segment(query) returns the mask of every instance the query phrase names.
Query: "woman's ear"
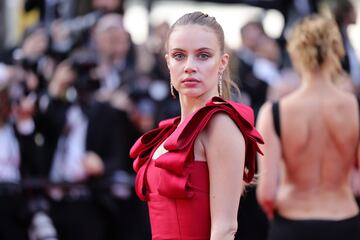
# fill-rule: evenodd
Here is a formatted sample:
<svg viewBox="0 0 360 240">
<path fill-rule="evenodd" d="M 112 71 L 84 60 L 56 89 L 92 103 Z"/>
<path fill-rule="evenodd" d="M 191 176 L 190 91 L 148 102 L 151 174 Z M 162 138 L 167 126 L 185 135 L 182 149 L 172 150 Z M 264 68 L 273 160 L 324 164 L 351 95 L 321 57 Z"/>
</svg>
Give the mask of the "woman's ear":
<svg viewBox="0 0 360 240">
<path fill-rule="evenodd" d="M 226 68 L 229 62 L 229 54 L 226 53 L 222 55 L 220 62 L 220 66 L 219 68 L 221 72 L 225 72 L 224 71 Z"/>
<path fill-rule="evenodd" d="M 170 66 L 169 60 L 170 62 L 169 54 L 165 54 L 165 58 L 167 65 L 168 69 L 170 69 L 169 64 Z"/>
</svg>

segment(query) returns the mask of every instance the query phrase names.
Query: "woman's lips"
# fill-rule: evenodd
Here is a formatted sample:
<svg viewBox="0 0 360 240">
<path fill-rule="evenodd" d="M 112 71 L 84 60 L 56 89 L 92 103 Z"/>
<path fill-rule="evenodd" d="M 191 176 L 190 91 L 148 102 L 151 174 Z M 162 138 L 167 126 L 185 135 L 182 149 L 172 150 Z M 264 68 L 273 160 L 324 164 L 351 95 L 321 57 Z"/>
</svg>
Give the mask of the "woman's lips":
<svg viewBox="0 0 360 240">
<path fill-rule="evenodd" d="M 191 82 L 194 83 L 192 82 L 197 82 L 197 83 L 201 81 L 195 78 L 186 78 L 181 81 L 183 83 Z"/>
<path fill-rule="evenodd" d="M 180 82 L 183 84 L 187 87 L 193 87 L 200 83 L 200 80 L 199 80 L 195 78 L 188 78 L 184 79 Z"/>
</svg>

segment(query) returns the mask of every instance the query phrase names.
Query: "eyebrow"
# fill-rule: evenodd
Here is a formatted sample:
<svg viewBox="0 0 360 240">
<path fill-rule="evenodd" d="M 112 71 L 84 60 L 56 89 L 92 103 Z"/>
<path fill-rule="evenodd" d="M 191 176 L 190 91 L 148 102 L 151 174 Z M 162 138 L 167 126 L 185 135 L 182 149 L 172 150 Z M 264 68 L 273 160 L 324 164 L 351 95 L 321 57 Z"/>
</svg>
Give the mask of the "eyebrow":
<svg viewBox="0 0 360 240">
<path fill-rule="evenodd" d="M 215 51 L 213 49 L 205 47 L 204 47 L 194 50 L 197 51 L 197 52 L 206 50 L 209 51 Z M 173 48 L 175 49 L 171 49 L 171 51 L 186 51 L 184 49 L 178 48 Z"/>
</svg>

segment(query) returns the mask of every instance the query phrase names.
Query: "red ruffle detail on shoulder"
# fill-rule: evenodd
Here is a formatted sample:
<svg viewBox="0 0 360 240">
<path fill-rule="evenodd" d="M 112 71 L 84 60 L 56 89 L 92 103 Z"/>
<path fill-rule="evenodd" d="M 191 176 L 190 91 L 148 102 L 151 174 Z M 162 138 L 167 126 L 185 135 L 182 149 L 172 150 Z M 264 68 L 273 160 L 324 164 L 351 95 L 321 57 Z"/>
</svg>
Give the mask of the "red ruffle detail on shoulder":
<svg viewBox="0 0 360 240">
<path fill-rule="evenodd" d="M 192 196 L 192 192 L 191 188 L 188 184 L 189 174 L 189 168 L 194 159 L 193 152 L 193 145 L 198 135 L 204 128 L 215 113 L 220 112 L 227 113 L 236 124 L 244 136 L 246 147 L 245 166 L 243 180 L 249 183 L 253 178 L 255 171 L 255 161 L 257 152 L 261 153 L 258 144 L 263 144 L 263 140 L 261 136 L 254 127 L 254 117 L 252 109 L 246 105 L 230 101 L 226 101 L 218 97 L 215 97 L 202 108 L 192 114 L 178 126 L 176 124 L 176 119 L 171 119 L 161 123 L 158 128 L 147 133 L 139 139 L 131 150 L 131 157 L 136 157 L 134 164 L 134 170 L 137 171 L 136 186 L 136 191 L 140 198 L 146 200 L 146 188 L 144 180 L 145 178 L 147 165 L 153 148 L 168 137 L 164 145 L 165 148 L 168 152 L 160 156 L 155 162 L 155 166 L 161 169 L 160 174 L 160 182 L 158 187 L 158 191 L 161 195 L 173 198 L 187 198 Z"/>
<path fill-rule="evenodd" d="M 159 122 L 159 127 L 148 132 L 141 136 L 135 143 L 132 147 L 130 151 L 130 158 L 136 158 L 133 164 L 133 169 L 137 172 L 135 184 L 135 189 L 137 194 L 141 200 L 145 201 L 146 191 L 146 187 L 144 183 L 145 178 L 145 174 L 147 167 L 147 165 L 150 159 L 149 159 L 154 148 L 156 146 L 164 140 L 168 134 L 172 133 L 172 129 L 176 127 L 176 123 L 179 119 L 179 117 L 175 118 L 169 119 Z"/>
</svg>

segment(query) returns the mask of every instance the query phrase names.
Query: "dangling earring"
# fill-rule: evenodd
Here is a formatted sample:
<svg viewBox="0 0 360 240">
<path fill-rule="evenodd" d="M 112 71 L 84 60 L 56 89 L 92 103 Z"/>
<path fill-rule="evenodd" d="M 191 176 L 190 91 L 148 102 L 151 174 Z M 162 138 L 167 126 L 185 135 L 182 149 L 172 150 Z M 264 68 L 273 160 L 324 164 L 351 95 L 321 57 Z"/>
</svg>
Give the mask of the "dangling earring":
<svg viewBox="0 0 360 240">
<path fill-rule="evenodd" d="M 175 91 L 173 86 L 170 81 L 170 92 L 173 99 L 176 99 Z"/>
<path fill-rule="evenodd" d="M 218 92 L 220 97 L 224 96 L 223 95 L 223 88 L 222 84 L 223 86 L 222 75 L 224 74 L 220 73 L 219 72 L 218 87 Z"/>
</svg>

